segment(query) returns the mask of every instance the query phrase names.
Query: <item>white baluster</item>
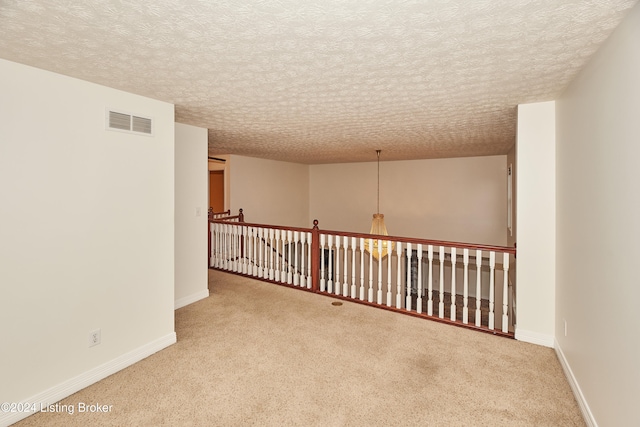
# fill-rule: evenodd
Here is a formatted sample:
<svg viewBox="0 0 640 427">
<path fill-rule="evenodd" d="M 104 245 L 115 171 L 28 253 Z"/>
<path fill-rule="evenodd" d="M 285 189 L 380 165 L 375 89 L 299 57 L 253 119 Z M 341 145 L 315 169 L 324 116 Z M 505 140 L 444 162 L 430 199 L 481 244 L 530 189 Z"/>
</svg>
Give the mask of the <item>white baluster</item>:
<svg viewBox="0 0 640 427">
<path fill-rule="evenodd" d="M 378 243 L 377 251 L 378 255 L 378 281 L 377 298 L 376 300 L 377 304 L 382 304 L 382 248 L 382 241 L 378 239 L 377 243 Z"/>
<path fill-rule="evenodd" d="M 244 259 L 243 248 L 244 243 L 243 226 L 236 226 L 237 240 L 237 254 L 236 258 L 237 262 L 237 273 L 243 273 L 243 263 Z"/>
<path fill-rule="evenodd" d="M 457 294 L 456 287 L 456 265 L 457 259 L 456 248 L 452 246 L 451 251 L 451 257 L 452 271 L 451 275 L 452 279 L 451 286 L 451 295 L 450 320 L 456 320 L 456 298 Z"/>
<path fill-rule="evenodd" d="M 287 283 L 288 277 L 288 263 L 290 262 L 290 258 L 285 260 L 285 256 L 287 253 L 287 245 L 286 238 L 287 234 L 286 230 L 281 230 L 281 242 L 279 243 L 279 247 L 282 250 L 279 252 L 280 264 L 281 271 L 280 278 L 281 283 Z"/>
<path fill-rule="evenodd" d="M 221 251 L 221 256 L 222 268 L 225 270 L 229 270 L 231 253 L 230 254 L 229 237 L 229 226 L 226 224 L 222 224 L 222 228 L 221 243 L 222 246 Z"/>
<path fill-rule="evenodd" d="M 416 308 L 418 313 L 422 313 L 422 255 L 423 257 L 422 248 L 422 244 L 417 244 L 417 260 L 418 264 L 417 281 L 418 285 L 417 302 L 417 306 Z"/>
<path fill-rule="evenodd" d="M 252 274 L 253 276 L 257 276 L 258 272 L 258 260 L 259 246 L 259 242 L 257 238 L 257 232 L 256 227 L 252 227 L 251 230 L 251 236 L 253 243 L 253 259 Z"/>
<path fill-rule="evenodd" d="M 348 273 L 348 236 L 343 236 L 344 259 L 343 266 L 344 264 L 343 273 L 344 271 L 343 280 L 343 296 L 349 296 Z"/>
<path fill-rule="evenodd" d="M 239 258 L 239 249 L 240 245 L 239 240 L 238 226 L 234 224 L 231 228 L 232 239 L 233 243 L 233 248 L 232 267 L 234 272 L 238 272 Z"/>
<path fill-rule="evenodd" d="M 274 232 L 274 245 L 271 250 L 274 258 L 274 281 L 280 281 L 280 260 L 281 256 L 280 245 L 280 230 L 276 229 Z"/>
<path fill-rule="evenodd" d="M 293 231 L 288 229 L 287 234 L 288 255 L 287 266 L 287 284 L 291 285 L 293 282 L 292 259 L 292 253 L 293 235 Z M 297 263 L 297 259 L 295 262 Z M 297 247 L 296 250 L 297 253 Z"/>
<path fill-rule="evenodd" d="M 217 245 L 218 235 L 216 227 L 218 225 L 214 223 L 209 223 L 209 227 L 211 238 L 211 253 L 209 261 L 209 265 L 215 267 L 213 268 L 218 268 L 217 261 L 218 250 Z"/>
<path fill-rule="evenodd" d="M 495 262 L 495 252 L 491 250 L 490 255 L 490 278 L 489 301 L 489 317 L 488 321 L 489 325 L 489 329 L 493 330 L 495 326 L 494 299 L 494 288 L 495 284 L 494 280 Z"/>
<path fill-rule="evenodd" d="M 257 260 L 257 277 L 262 279 L 263 275 L 263 251 L 262 232 L 262 228 L 256 228 L 256 236 Z"/>
<path fill-rule="evenodd" d="M 336 240 L 336 245 L 335 260 L 336 258 L 335 273 L 336 278 L 335 285 L 335 290 L 334 288 L 335 295 L 340 295 L 341 290 L 340 277 L 340 257 L 341 237 L 339 236 L 335 236 Z"/>
<path fill-rule="evenodd" d="M 219 224 L 220 230 L 220 268 L 227 270 L 226 269 L 228 256 L 227 249 L 227 243 L 226 239 L 227 229 L 227 224 Z"/>
<path fill-rule="evenodd" d="M 230 241 L 231 247 L 230 270 L 237 273 L 237 249 L 238 243 L 236 230 L 237 226 L 233 224 L 230 228 Z"/>
<path fill-rule="evenodd" d="M 269 256 L 270 261 L 269 270 L 269 278 L 270 280 L 274 280 L 275 276 L 274 265 L 274 237 L 275 233 L 274 229 L 269 229 L 269 237 L 270 241 Z"/>
<path fill-rule="evenodd" d="M 228 260 L 230 257 L 228 246 L 228 224 L 220 224 L 220 267 L 226 271 L 228 267 Z"/>
<path fill-rule="evenodd" d="M 300 277 L 298 260 L 299 252 L 298 254 L 299 231 L 294 231 L 293 233 L 294 247 L 294 263 L 293 282 L 294 286 L 299 286 L 300 284 L 300 280 L 299 282 Z"/>
<path fill-rule="evenodd" d="M 397 261 L 398 259 L 397 266 L 397 285 L 396 304 L 396 308 L 400 309 L 402 304 L 401 289 L 401 273 L 402 251 L 402 243 L 397 241 Z"/>
<path fill-rule="evenodd" d="M 321 250 L 321 269 L 320 284 L 320 288 L 322 292 L 325 292 L 326 288 L 325 277 L 325 259 L 324 255 L 325 251 L 325 236 L 324 234 L 320 234 Z"/>
<path fill-rule="evenodd" d="M 463 251 L 463 262 L 464 266 L 463 285 L 463 323 L 468 325 L 468 278 L 469 256 L 469 251 L 466 247 Z"/>
<path fill-rule="evenodd" d="M 306 233 L 302 232 L 300 235 L 300 245 L 301 249 L 300 260 L 300 286 L 305 288 L 307 278 L 305 272 L 305 253 Z M 311 247 L 310 240 L 308 246 L 310 250 Z M 308 273 L 310 273 L 310 269 L 309 267 Z"/>
<path fill-rule="evenodd" d="M 355 299 L 357 295 L 356 280 L 356 259 L 357 241 L 356 237 L 351 237 L 352 257 L 352 263 L 351 270 L 352 274 L 351 287 L 351 298 Z"/>
<path fill-rule="evenodd" d="M 233 240 L 233 232 L 232 234 L 233 226 L 231 225 L 225 225 L 225 256 L 226 254 L 225 261 L 226 269 L 229 271 L 233 271 L 233 247 L 234 249 Z"/>
<path fill-rule="evenodd" d="M 243 230 L 243 226 L 236 226 L 235 230 L 237 234 L 237 255 L 236 259 L 237 265 L 237 273 L 243 273 L 243 266 L 244 258 L 243 249 L 244 239 Z"/>
<path fill-rule="evenodd" d="M 223 267 L 223 245 L 222 247 L 223 239 L 223 235 L 224 231 L 222 225 L 223 224 L 215 224 L 216 236 L 216 254 L 215 261 L 216 267 L 222 269 Z"/>
<path fill-rule="evenodd" d="M 243 228 L 242 226 L 236 226 L 237 240 L 237 254 L 236 258 L 237 266 L 237 273 L 243 273 L 243 260 L 244 256 L 243 251 L 244 237 L 242 232 Z"/>
<path fill-rule="evenodd" d="M 243 274 L 248 274 L 248 262 L 250 258 L 249 244 L 249 240 L 248 227 L 243 225 L 242 230 L 242 236 L 244 244 L 244 253 L 241 252 L 242 260 L 242 270 Z"/>
<path fill-rule="evenodd" d="M 238 272 L 243 274 L 247 274 L 247 261 L 245 253 L 247 246 L 247 233 L 245 233 L 246 225 L 238 226 L 239 245 L 238 246 Z"/>
<path fill-rule="evenodd" d="M 270 260 L 269 253 L 270 244 L 269 235 L 270 229 L 263 229 L 263 242 L 262 242 L 264 250 L 263 277 L 264 279 L 268 279 L 269 275 L 269 264 Z"/>
<path fill-rule="evenodd" d="M 475 326 L 481 326 L 481 280 L 482 258 L 482 250 L 476 250 L 476 266 L 477 270 L 476 275 L 476 303 Z"/>
<path fill-rule="evenodd" d="M 307 274 L 306 284 L 308 289 L 312 289 L 311 267 L 312 241 L 312 236 L 311 232 L 308 232 L 307 235 Z"/>
<path fill-rule="evenodd" d="M 365 299 L 364 278 L 365 277 L 364 272 L 364 262 L 365 242 L 364 238 L 360 238 L 360 253 L 361 257 L 360 262 L 360 290 L 359 297 L 360 301 Z"/>
<path fill-rule="evenodd" d="M 216 263 L 217 253 L 217 238 L 216 225 L 218 224 L 213 223 L 209 223 L 209 230 L 211 237 L 211 252 L 209 262 L 209 266 L 218 268 L 217 267 Z"/>
<path fill-rule="evenodd" d="M 276 230 L 276 249 L 275 253 L 276 265 L 276 281 L 286 282 L 285 262 L 286 263 L 284 255 L 286 251 L 285 248 L 285 242 L 284 242 L 286 234 L 284 230 Z"/>
<path fill-rule="evenodd" d="M 369 251 L 369 279 L 368 298 L 368 302 L 373 302 L 373 248 L 371 247 L 373 244 L 371 238 L 369 241 L 370 250 Z"/>
<path fill-rule="evenodd" d="M 328 247 L 329 251 L 328 266 L 328 278 L 327 289 L 328 293 L 333 293 L 333 273 L 332 269 L 333 249 L 333 237 L 332 235 L 328 235 Z"/>
<path fill-rule="evenodd" d="M 251 239 L 251 227 L 244 226 L 245 238 L 245 265 L 243 268 L 245 274 L 252 275 L 253 253 L 253 243 Z"/>
<path fill-rule="evenodd" d="M 216 250 L 214 260 L 214 264 L 216 268 L 221 268 L 221 252 L 222 254 L 221 247 L 221 237 L 222 233 L 220 224 L 213 224 L 213 227 L 215 231 L 215 239 L 216 243 L 215 244 Z"/>
<path fill-rule="evenodd" d="M 232 270 L 232 246 L 233 248 L 232 241 L 232 237 L 231 232 L 232 228 L 231 225 L 225 224 L 224 227 L 224 259 L 223 259 L 225 270 L 230 271 Z"/>
<path fill-rule="evenodd" d="M 254 255 L 253 253 L 254 247 L 254 243 L 252 236 L 252 227 L 245 226 L 246 231 L 245 238 L 245 252 L 246 274 L 250 276 L 253 274 Z"/>
<path fill-rule="evenodd" d="M 216 231 L 216 252 L 215 263 L 216 267 L 221 269 L 223 265 L 222 264 L 222 259 L 223 248 L 222 244 L 223 240 L 223 229 L 222 224 L 214 224 L 214 228 Z"/>
<path fill-rule="evenodd" d="M 237 272 L 237 252 L 236 247 L 237 249 L 237 239 L 236 226 L 232 225 L 229 229 L 230 229 L 230 242 L 231 246 L 230 269 L 232 271 Z"/>
<path fill-rule="evenodd" d="M 258 275 L 258 270 L 259 266 L 258 261 L 260 244 L 258 239 L 257 236 L 257 228 L 252 226 L 251 237 L 253 241 L 253 258 L 252 273 L 253 277 Z"/>
<path fill-rule="evenodd" d="M 388 252 L 387 259 L 388 263 L 387 278 L 387 292 L 386 305 L 391 307 L 392 303 L 392 254 L 393 250 L 391 241 L 387 241 L 387 246 Z"/>
<path fill-rule="evenodd" d="M 406 258 L 407 259 L 406 264 L 406 298 L 405 307 L 408 311 L 412 311 L 411 290 L 411 267 L 412 247 L 412 243 L 407 243 Z"/>
<path fill-rule="evenodd" d="M 234 259 L 234 247 L 233 226 L 229 225 L 226 230 L 227 232 L 225 236 L 226 240 L 226 244 L 227 248 L 226 249 L 227 255 L 226 260 L 227 270 L 233 271 Z"/>
<path fill-rule="evenodd" d="M 212 223 L 209 223 L 208 227 L 209 229 L 209 236 L 211 236 L 211 238 L 208 243 L 209 247 L 209 254 L 207 254 L 210 258 L 206 261 L 209 263 L 208 267 L 212 267 L 216 266 L 214 264 L 213 257 L 215 253 L 213 247 L 214 249 L 215 235 L 213 231 L 214 231 L 214 227 Z"/>
<path fill-rule="evenodd" d="M 275 244 L 276 244 L 274 257 L 276 261 L 276 270 L 275 274 L 276 276 L 275 280 L 281 282 L 286 281 L 286 273 L 283 273 L 285 261 L 284 256 L 285 251 L 284 244 L 285 230 L 276 230 L 276 239 Z"/>
<path fill-rule="evenodd" d="M 439 318 L 444 318 L 444 269 L 445 255 L 444 246 L 440 246 L 439 253 L 440 268 L 439 271 Z"/>
<path fill-rule="evenodd" d="M 230 266 L 230 270 L 237 273 L 237 245 L 238 247 L 236 228 L 238 226 L 232 225 L 230 228 L 230 237 L 231 251 Z"/>
<path fill-rule="evenodd" d="M 503 253 L 503 304 L 502 327 L 502 332 L 508 333 L 508 275 L 510 258 L 509 257 L 509 253 Z"/>
<path fill-rule="evenodd" d="M 237 264 L 236 266 L 237 260 L 236 252 L 237 244 L 237 235 L 235 232 L 236 225 L 229 225 L 229 239 L 230 253 L 231 255 L 229 259 L 229 271 L 237 271 Z"/>
<path fill-rule="evenodd" d="M 433 261 L 433 246 L 428 244 L 428 291 L 427 314 L 432 317 L 433 313 L 433 300 L 432 296 L 433 286 L 432 267 Z"/>
<path fill-rule="evenodd" d="M 230 256 L 227 245 L 228 237 L 227 239 L 228 228 L 228 224 L 220 224 L 220 267 L 226 270 L 228 265 L 228 260 Z"/>
</svg>

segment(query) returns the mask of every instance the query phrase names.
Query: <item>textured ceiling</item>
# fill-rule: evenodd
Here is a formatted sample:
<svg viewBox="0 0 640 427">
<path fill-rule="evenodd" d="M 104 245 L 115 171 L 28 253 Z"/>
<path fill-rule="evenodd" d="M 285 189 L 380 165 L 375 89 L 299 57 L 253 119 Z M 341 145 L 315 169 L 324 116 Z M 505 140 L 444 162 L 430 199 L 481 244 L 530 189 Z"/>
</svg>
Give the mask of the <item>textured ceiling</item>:
<svg viewBox="0 0 640 427">
<path fill-rule="evenodd" d="M 156 0 L 50 1 L 0 0 L 0 57 L 176 104 L 176 121 L 209 129 L 209 154 L 234 154 L 312 164 L 376 160 L 375 149 L 383 149 L 382 160 L 452 157 L 504 154 L 515 144 L 516 104 L 555 99 L 637 0 L 282 0 L 236 1 Z"/>
</svg>

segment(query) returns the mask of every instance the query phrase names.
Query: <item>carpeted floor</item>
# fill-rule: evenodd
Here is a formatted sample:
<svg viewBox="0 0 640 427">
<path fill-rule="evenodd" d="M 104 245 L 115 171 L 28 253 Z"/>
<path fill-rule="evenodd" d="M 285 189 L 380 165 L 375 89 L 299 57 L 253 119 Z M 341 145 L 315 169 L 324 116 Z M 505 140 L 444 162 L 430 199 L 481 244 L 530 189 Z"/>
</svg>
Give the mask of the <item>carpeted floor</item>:
<svg viewBox="0 0 640 427">
<path fill-rule="evenodd" d="M 553 350 L 504 338 L 347 302 L 335 307 L 331 298 L 210 270 L 211 297 L 176 311 L 178 343 L 63 400 L 59 404 L 74 405 L 85 402 L 113 405 L 109 413 L 75 414 L 38 413 L 20 422 L 16 426 L 241 426 L 245 425 L 366 426 L 585 426 L 584 421 Z"/>
</svg>

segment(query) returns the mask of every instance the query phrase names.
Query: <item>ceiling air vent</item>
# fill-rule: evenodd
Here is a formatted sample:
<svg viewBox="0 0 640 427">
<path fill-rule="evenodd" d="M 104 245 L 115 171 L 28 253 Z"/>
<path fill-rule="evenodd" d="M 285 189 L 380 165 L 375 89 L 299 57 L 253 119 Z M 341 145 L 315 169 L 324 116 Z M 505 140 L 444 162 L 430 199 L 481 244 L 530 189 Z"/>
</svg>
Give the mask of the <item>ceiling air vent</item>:
<svg viewBox="0 0 640 427">
<path fill-rule="evenodd" d="M 125 113 L 108 110 L 107 119 L 107 129 L 148 135 L 152 135 L 152 119 L 145 117 L 137 116 Z"/>
</svg>

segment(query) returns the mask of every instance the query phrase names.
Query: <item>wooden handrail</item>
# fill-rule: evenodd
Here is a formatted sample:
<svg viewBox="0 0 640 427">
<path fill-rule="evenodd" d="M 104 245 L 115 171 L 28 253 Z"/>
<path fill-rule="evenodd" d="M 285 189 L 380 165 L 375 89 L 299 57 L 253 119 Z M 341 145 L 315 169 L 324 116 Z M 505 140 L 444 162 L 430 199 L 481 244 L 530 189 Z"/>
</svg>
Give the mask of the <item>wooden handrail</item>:
<svg viewBox="0 0 640 427">
<path fill-rule="evenodd" d="M 244 218 L 243 209 L 241 208 L 238 215 L 232 216 L 231 215 L 223 217 L 216 218 L 212 218 L 213 215 L 220 214 L 230 214 L 230 210 L 224 211 L 226 212 L 216 213 L 211 213 L 210 211 L 208 219 L 210 223 L 213 222 L 226 222 L 230 220 L 237 219 L 239 223 L 244 223 Z"/>
<path fill-rule="evenodd" d="M 388 240 L 396 242 L 438 246 L 443 246 L 459 248 L 476 249 L 508 253 L 516 255 L 516 248 L 503 246 L 458 242 L 411 238 L 396 236 L 385 236 L 362 233 L 349 232 L 330 230 L 322 230 L 318 228 L 318 220 L 315 219 L 313 228 L 303 228 L 273 225 L 250 223 L 243 222 L 243 226 L 264 228 L 269 229 L 289 230 L 293 231 L 312 232 L 317 229 L 319 234 L 327 234 L 368 239 L 378 239 L 384 241 Z M 237 216 L 227 218 L 212 220 L 209 222 L 219 222 L 223 223 L 230 218 L 236 218 Z"/>
<path fill-rule="evenodd" d="M 328 230 L 320 230 L 324 234 L 328 234 L 351 237 L 355 237 L 369 239 L 377 239 L 383 241 L 390 241 L 397 242 L 438 246 L 445 246 L 458 248 L 477 249 L 515 254 L 516 254 L 516 247 L 509 247 L 493 245 L 467 243 L 450 241 L 431 240 L 427 239 L 410 238 L 397 236 L 387 236 L 348 232 Z"/>
<path fill-rule="evenodd" d="M 213 208 L 211 207 L 209 207 L 208 212 L 208 219 L 213 219 L 214 215 L 230 215 L 232 211 L 228 210 L 221 212 L 213 212 Z"/>
</svg>

